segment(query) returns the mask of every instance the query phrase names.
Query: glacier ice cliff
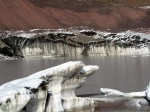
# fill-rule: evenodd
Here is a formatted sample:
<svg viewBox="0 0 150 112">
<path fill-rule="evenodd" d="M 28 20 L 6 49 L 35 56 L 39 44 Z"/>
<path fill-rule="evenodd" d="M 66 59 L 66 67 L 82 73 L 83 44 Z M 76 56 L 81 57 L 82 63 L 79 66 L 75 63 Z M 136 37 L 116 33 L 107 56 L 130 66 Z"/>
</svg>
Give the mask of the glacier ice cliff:
<svg viewBox="0 0 150 112">
<path fill-rule="evenodd" d="M 71 56 L 92 55 L 117 55 L 136 54 L 149 54 L 150 52 L 149 48 L 150 40 L 149 41 L 150 34 L 148 33 L 143 33 L 132 31 L 128 31 L 117 33 L 105 32 L 90 30 L 72 30 L 60 29 L 56 30 L 44 29 L 35 29 L 27 32 L 23 31 L 6 31 L 2 34 L 1 35 L 1 41 L 9 47 L 10 49 L 3 50 L 2 54 L 7 54 L 7 52 L 12 55 L 24 57 L 33 56 Z"/>
<path fill-rule="evenodd" d="M 74 62 L 69 62 L 41 71 L 40 71 L 29 76 L 24 78 L 15 80 L 4 84 L 0 86 L 0 112 L 58 112 L 76 110 L 80 109 L 81 111 L 86 109 L 82 107 L 92 107 L 93 104 L 94 106 L 94 100 L 91 98 L 81 97 L 77 97 L 75 94 L 75 89 L 81 87 L 85 82 L 88 76 L 92 75 L 95 71 L 99 69 L 99 67 L 97 66 L 90 66 L 92 65 L 85 66 L 82 62 L 78 61 Z M 90 112 L 93 112 L 93 109 L 91 108 Z"/>
</svg>

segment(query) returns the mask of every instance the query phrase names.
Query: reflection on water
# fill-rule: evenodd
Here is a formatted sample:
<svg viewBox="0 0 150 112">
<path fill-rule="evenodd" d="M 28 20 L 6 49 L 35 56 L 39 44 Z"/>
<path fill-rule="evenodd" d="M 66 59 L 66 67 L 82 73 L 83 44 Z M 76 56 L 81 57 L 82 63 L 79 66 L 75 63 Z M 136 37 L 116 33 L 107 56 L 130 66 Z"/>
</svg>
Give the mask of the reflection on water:
<svg viewBox="0 0 150 112">
<path fill-rule="evenodd" d="M 90 65 L 88 64 L 94 65 L 98 65 L 100 69 L 92 76 L 91 75 L 85 85 L 81 89 L 77 90 L 77 94 L 85 94 L 98 93 L 100 87 L 117 89 L 118 90 L 125 92 L 136 91 L 141 91 L 146 88 L 150 80 L 150 57 L 148 56 L 136 56 L 138 57 L 132 56 L 104 56 L 98 57 L 94 56 L 92 57 L 79 57 L 81 58 L 68 57 L 62 58 L 64 57 L 60 57 L 57 59 L 44 58 L 44 59 L 40 58 L 24 59 L 8 61 L 1 61 L 0 64 L 0 84 L 19 78 L 25 77 L 35 72 L 51 67 L 61 64 L 68 61 L 74 61 L 78 60 L 83 61 L 85 64 Z"/>
<path fill-rule="evenodd" d="M 85 64 L 90 65 L 88 64 L 94 65 L 98 65 L 100 69 L 92 76 L 89 77 L 89 78 L 83 87 L 77 90 L 76 89 L 76 94 L 81 97 L 85 95 L 85 96 L 98 97 L 99 90 L 101 87 L 106 88 L 111 88 L 125 92 L 136 91 L 143 91 L 146 87 L 148 84 L 150 80 L 150 74 L 149 76 L 150 70 L 150 57 L 148 56 L 134 56 L 128 55 L 130 56 L 100 56 L 80 57 L 76 58 L 72 57 L 60 57 L 56 59 L 44 58 L 20 59 L 21 60 L 4 61 L 0 62 L 0 84 L 19 78 L 25 77 L 35 72 L 61 64 L 68 61 L 78 61 L 76 60 L 83 61 Z"/>
<path fill-rule="evenodd" d="M 108 56 L 104 57 L 96 57 L 88 58 L 88 57 L 81 60 L 85 63 L 90 64 L 94 64 L 98 65 L 100 69 L 99 70 L 95 75 L 91 76 L 87 82 L 86 82 L 85 86 L 78 91 L 76 92 L 78 93 L 82 91 L 82 93 L 96 93 L 98 92 L 100 87 L 107 88 L 111 88 L 125 92 L 138 91 L 143 91 L 146 87 L 148 84 L 150 80 L 150 74 L 149 76 L 150 70 L 150 57 L 146 56 L 139 56 L 135 57 L 129 56 Z"/>
</svg>

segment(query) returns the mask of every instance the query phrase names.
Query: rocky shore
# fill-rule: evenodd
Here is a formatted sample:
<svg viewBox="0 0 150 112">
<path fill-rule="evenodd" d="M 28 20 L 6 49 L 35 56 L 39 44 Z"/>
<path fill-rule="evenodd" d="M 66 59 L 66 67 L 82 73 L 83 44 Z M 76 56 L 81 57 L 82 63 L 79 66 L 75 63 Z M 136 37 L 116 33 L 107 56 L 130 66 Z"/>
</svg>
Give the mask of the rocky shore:
<svg viewBox="0 0 150 112">
<path fill-rule="evenodd" d="M 0 54 L 0 61 L 7 60 L 14 60 L 18 58 L 13 57 L 15 58 L 4 55 Z"/>
</svg>

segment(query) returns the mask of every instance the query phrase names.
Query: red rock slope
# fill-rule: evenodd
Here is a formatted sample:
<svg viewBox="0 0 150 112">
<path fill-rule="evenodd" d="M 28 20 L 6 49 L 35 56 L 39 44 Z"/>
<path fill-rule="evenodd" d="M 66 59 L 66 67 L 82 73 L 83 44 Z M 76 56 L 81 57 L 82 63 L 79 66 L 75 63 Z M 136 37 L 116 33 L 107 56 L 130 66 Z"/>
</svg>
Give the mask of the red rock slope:
<svg viewBox="0 0 150 112">
<path fill-rule="evenodd" d="M 133 8 L 122 6 L 114 6 L 107 3 L 102 3 L 101 0 L 48 0 L 0 0 L 0 28 L 1 30 L 12 29 L 27 30 L 35 28 L 65 28 L 77 26 L 89 26 L 90 28 L 99 29 L 127 29 L 134 28 L 149 27 L 150 25 L 150 14 L 148 11 L 135 8 Z"/>
</svg>

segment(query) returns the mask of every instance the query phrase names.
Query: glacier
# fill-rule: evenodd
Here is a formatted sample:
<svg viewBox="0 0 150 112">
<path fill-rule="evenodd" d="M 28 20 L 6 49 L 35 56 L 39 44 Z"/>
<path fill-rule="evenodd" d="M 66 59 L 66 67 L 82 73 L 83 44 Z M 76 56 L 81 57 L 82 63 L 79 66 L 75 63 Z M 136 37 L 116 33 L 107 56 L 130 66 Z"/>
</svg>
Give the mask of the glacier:
<svg viewBox="0 0 150 112">
<path fill-rule="evenodd" d="M 81 30 L 59 29 L 55 30 L 51 29 L 34 29 L 27 32 L 28 31 L 6 31 L 2 33 L 0 37 L 2 42 L 7 46 L 10 48 L 4 51 L 3 49 L 7 47 L 5 47 L 1 48 L 3 52 L 0 52 L 0 53 L 4 54 L 11 53 L 11 55 L 22 57 L 51 56 L 73 56 L 94 55 L 120 55 L 133 54 L 137 55 L 142 54 L 150 54 L 149 46 L 150 42 L 150 34 L 137 31 L 129 31 L 131 30 L 116 33 L 104 31 L 85 30 Z"/>
</svg>

